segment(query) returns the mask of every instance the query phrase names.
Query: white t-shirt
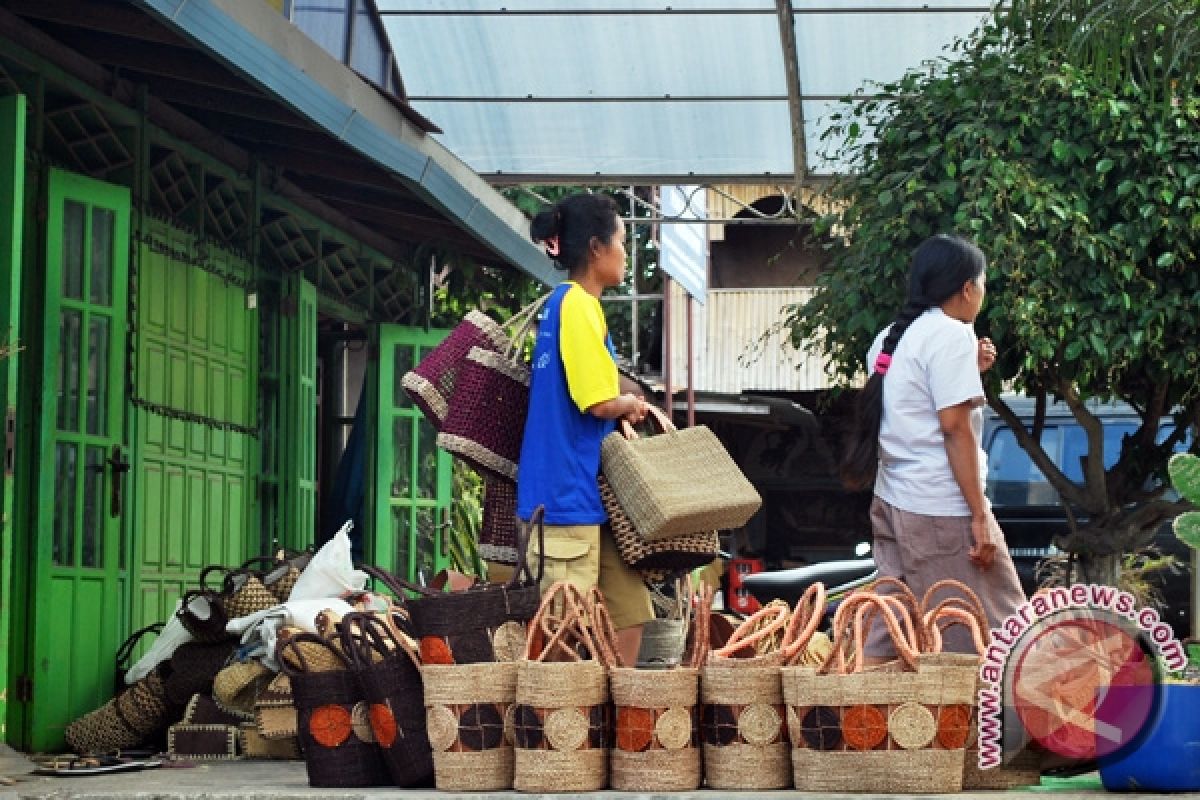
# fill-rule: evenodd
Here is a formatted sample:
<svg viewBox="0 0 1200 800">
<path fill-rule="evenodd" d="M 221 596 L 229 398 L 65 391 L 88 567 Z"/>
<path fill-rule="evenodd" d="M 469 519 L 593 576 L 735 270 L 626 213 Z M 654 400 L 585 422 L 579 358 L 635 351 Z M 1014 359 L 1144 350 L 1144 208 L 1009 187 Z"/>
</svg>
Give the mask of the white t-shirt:
<svg viewBox="0 0 1200 800">
<path fill-rule="evenodd" d="M 976 442 L 980 443 L 985 398 L 977 360 L 977 339 L 972 327 L 947 315 L 935 306 L 913 321 L 900 339 L 883 382 L 883 409 L 879 440 L 880 458 L 874 493 L 894 507 L 914 513 L 932 516 L 971 516 L 969 508 L 952 473 L 937 411 L 968 401 L 975 404 L 969 418 Z M 868 354 L 867 367 L 871 372 L 889 327 L 878 334 Z M 981 486 L 986 477 L 986 455 L 981 448 L 979 456 Z"/>
</svg>

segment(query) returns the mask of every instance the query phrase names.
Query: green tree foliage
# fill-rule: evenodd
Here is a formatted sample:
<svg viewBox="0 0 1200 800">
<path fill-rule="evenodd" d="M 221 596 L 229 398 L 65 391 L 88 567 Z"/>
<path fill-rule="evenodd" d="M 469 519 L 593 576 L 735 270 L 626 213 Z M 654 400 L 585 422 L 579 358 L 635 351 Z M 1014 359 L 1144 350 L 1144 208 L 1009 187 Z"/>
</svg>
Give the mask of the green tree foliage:
<svg viewBox="0 0 1200 800">
<path fill-rule="evenodd" d="M 838 212 L 820 219 L 816 231 L 836 234 L 830 269 L 819 277 L 816 297 L 789 312 L 795 344 L 811 343 L 847 380 L 859 374 L 870 341 L 903 304 L 909 253 L 932 232 L 957 231 L 975 240 L 989 256 L 988 300 L 976 328 L 997 341 L 998 364 L 985 376 L 989 402 L 1008 422 L 1068 507 L 1089 518 L 1059 545 L 1090 558 L 1093 579 L 1115 576 L 1120 554 L 1143 544 L 1157 525 L 1179 511 L 1161 492 L 1167 457 L 1184 436 L 1182 426 L 1164 441 L 1156 440 L 1159 419 L 1174 412 L 1183 427 L 1200 420 L 1197 342 L 1200 338 L 1200 106 L 1194 62 L 1186 86 L 1176 81 L 1166 102 L 1155 102 L 1156 87 L 1099 74 L 1084 58 L 1075 63 L 1003 19 L 953 47 L 950 58 L 929 64 L 882 88 L 882 96 L 850 98 L 825 135 L 829 141 L 847 141 L 840 153 L 858 168 L 834 180 L 829 193 Z M 1082 487 L 1069 482 L 1001 400 L 1002 385 L 1036 397 L 1064 399 L 1089 435 Z M 1142 414 L 1144 425 L 1123 443 L 1119 459 L 1106 471 L 1100 422 L 1085 407 L 1088 399 L 1124 399 Z"/>
</svg>

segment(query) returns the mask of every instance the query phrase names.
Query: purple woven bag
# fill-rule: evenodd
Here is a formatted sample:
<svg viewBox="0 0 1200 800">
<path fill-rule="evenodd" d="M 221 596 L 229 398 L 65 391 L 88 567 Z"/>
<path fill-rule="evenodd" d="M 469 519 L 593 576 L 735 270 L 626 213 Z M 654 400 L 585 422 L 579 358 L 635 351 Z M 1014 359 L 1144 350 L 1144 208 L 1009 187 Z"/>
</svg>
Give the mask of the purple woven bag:
<svg viewBox="0 0 1200 800">
<path fill-rule="evenodd" d="M 489 561 L 514 565 L 518 562 L 517 543 L 516 484 L 509 479 L 484 473 L 484 491 L 483 516 L 478 548 L 480 556 Z"/>
<path fill-rule="evenodd" d="M 437 437 L 437 444 L 485 474 L 493 474 L 515 481 L 529 398 L 530 369 L 527 365 L 508 355 L 473 347 L 458 372 L 454 401 Z"/>
<path fill-rule="evenodd" d="M 471 310 L 441 343 L 427 353 L 417 366 L 402 377 L 402 387 L 434 428 L 440 430 L 451 406 L 459 371 L 468 352 L 475 347 L 501 352 L 509 346 L 509 338 L 502 327 L 483 312 Z"/>
</svg>

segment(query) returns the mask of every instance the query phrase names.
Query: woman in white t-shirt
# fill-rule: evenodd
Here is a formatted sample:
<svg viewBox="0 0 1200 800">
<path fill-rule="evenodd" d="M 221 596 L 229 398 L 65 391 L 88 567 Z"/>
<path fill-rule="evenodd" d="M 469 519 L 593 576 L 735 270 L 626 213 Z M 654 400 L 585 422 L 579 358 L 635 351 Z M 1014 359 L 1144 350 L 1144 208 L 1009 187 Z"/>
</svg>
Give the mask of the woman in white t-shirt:
<svg viewBox="0 0 1200 800">
<path fill-rule="evenodd" d="M 939 234 L 924 241 L 912 254 L 907 301 L 892 324 L 878 334 L 866 360 L 870 376 L 859 399 L 857 427 L 842 465 L 842 479 L 850 488 L 863 489 L 875 485 L 872 507 L 873 555 L 881 575 L 902 579 L 919 599 L 932 584 L 947 577 L 962 581 L 978 593 L 992 627 L 998 626 L 1026 600 L 1001 531 L 984 494 L 986 455 L 981 448 L 982 408 L 986 402 L 980 375 L 995 362 L 995 348 L 989 338 L 977 339 L 972 326 L 984 302 L 986 260 L 979 248 L 961 237 Z M 868 654 L 880 659 L 893 652 L 881 625 L 875 626 L 868 640 Z M 947 632 L 943 649 L 962 652 L 973 650 L 968 634 L 957 626 Z"/>
</svg>

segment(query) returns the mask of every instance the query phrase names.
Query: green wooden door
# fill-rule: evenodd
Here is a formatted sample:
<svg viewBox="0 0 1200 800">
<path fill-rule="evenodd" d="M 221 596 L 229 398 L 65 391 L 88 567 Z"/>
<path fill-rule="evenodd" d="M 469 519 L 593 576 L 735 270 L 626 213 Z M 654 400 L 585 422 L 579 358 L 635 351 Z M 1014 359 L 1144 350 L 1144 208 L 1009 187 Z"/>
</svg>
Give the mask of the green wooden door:
<svg viewBox="0 0 1200 800">
<path fill-rule="evenodd" d="M 130 629 L 168 619 L 180 594 L 196 585 L 200 571 L 209 564 L 235 565 L 259 551 L 254 479 L 258 463 L 258 314 L 253 296 L 255 269 L 244 256 L 219 247 L 165 220 L 145 216 L 138 234 L 132 411 L 133 474 L 132 523 L 129 537 L 131 597 Z"/>
<path fill-rule="evenodd" d="M 17 384 L 19 352 L 16 348 L 20 316 L 21 261 L 24 221 L 26 97 L 19 95 L 0 98 L 0 209 L 5 209 L 0 214 L 0 345 L 5 351 L 0 362 L 0 402 L 4 418 L 5 454 L 0 473 L 0 596 L 8 595 L 13 579 L 14 525 L 15 443 L 17 411 Z M 0 687 L 9 686 L 9 660 L 13 605 L 9 601 L 4 606 L 8 613 L 0 613 Z M 7 693 L 0 696 L 0 741 L 7 741 Z"/>
<path fill-rule="evenodd" d="M 66 723 L 102 703 L 111 692 L 111 669 L 104 669 L 118 645 L 125 615 L 120 591 L 122 493 L 128 481 L 123 427 L 127 325 L 127 289 L 130 198 L 127 189 L 53 169 L 48 175 L 41 412 L 38 433 L 38 483 L 33 535 L 30 633 L 33 645 L 29 663 L 32 705 L 25 717 L 24 744 L 35 751 L 60 746 Z"/>
<path fill-rule="evenodd" d="M 314 543 L 316 523 L 317 415 L 317 299 L 315 286 L 296 273 L 284 279 L 280 308 L 281 398 L 280 440 L 281 458 L 280 543 L 287 548 L 302 549 Z"/>
<path fill-rule="evenodd" d="M 374 429 L 370 507 L 373 511 L 373 527 L 365 552 L 370 562 L 413 580 L 428 580 L 450 562 L 443 536 L 450 517 L 452 474 L 451 456 L 436 446 L 436 432 L 410 400 L 401 385 L 402 376 L 419 361 L 424 352 L 440 343 L 448 331 L 416 329 L 381 324 L 377 330 L 377 363 L 371 371 Z"/>
</svg>

